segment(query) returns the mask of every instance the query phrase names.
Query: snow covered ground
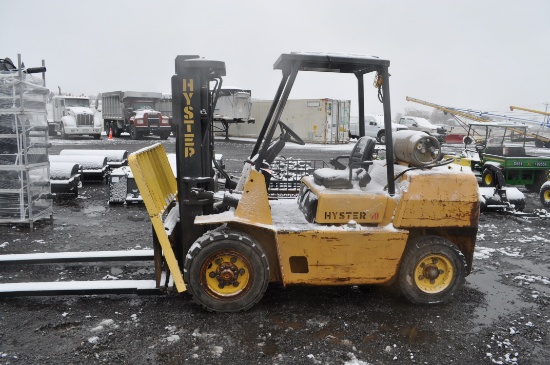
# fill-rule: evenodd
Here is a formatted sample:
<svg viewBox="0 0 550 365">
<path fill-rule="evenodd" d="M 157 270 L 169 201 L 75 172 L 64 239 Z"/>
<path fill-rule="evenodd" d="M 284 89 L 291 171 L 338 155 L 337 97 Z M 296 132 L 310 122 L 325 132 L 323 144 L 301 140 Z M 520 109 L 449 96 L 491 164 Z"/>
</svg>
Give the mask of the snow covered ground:
<svg viewBox="0 0 550 365">
<path fill-rule="evenodd" d="M 41 363 L 74 364 L 110 363 L 193 364 L 230 362 L 268 364 L 347 364 L 352 365 L 383 364 L 548 364 L 550 333 L 550 234 L 547 219 L 525 219 L 497 213 L 482 213 L 472 271 L 463 288 L 452 302 L 443 306 L 414 306 L 405 301 L 390 288 L 330 287 L 281 287 L 271 284 L 263 299 L 249 312 L 225 315 L 208 313 L 199 308 L 188 295 L 138 296 L 131 295 L 0 298 L 0 364 L 34 364 Z M 33 232 L 25 226 L 0 225 L 0 254 L 40 252 L 143 249 L 151 246 L 151 228 L 148 214 L 142 205 L 108 205 L 108 185 L 95 183 L 83 186 L 77 199 L 54 203 L 54 223 L 38 222 Z M 13 268 L 0 267 L 0 281 L 16 282 L 48 278 L 52 281 L 94 279 L 122 281 L 128 279 L 151 279 L 155 270 L 148 264 L 106 264 L 43 265 L 38 269 L 26 265 Z M 66 148 L 123 148 L 131 152 L 160 141 L 154 137 L 135 142 L 126 137 L 110 141 L 105 138 L 97 142 L 86 138 L 64 141 L 54 136 L 52 154 Z M 352 145 L 309 145 L 305 147 L 288 144 L 282 155 L 311 159 L 324 155 L 337 156 L 350 150 Z M 238 171 L 253 145 L 251 141 L 218 140 L 217 147 L 233 170 Z M 535 194 L 526 193 L 528 207 L 542 208 Z M 174 137 L 162 142 L 169 153 L 175 152 Z"/>
</svg>

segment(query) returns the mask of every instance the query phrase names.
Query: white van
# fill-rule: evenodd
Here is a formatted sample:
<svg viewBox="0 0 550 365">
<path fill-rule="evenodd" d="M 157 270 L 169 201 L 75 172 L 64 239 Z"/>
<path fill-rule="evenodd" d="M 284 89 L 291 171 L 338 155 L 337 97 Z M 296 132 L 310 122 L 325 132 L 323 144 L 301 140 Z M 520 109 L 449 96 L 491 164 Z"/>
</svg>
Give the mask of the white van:
<svg viewBox="0 0 550 365">
<path fill-rule="evenodd" d="M 379 143 L 385 143 L 385 136 L 384 115 L 364 115 L 365 129 L 365 135 L 375 138 Z M 350 138 L 359 138 L 359 117 L 350 117 L 350 125 L 349 132 Z M 406 126 L 398 124 L 392 122 L 392 131 L 404 130 L 408 129 Z"/>
</svg>

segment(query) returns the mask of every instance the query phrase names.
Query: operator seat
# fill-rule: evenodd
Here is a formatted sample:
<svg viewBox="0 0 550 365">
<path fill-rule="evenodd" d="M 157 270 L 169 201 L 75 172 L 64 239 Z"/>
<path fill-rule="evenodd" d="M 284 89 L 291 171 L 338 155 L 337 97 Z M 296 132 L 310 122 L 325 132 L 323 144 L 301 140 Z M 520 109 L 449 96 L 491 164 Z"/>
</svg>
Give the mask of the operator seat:
<svg viewBox="0 0 550 365">
<path fill-rule="evenodd" d="M 339 156 L 330 162 L 337 168 L 340 167 L 346 168 L 342 170 L 327 168 L 316 169 L 313 174 L 314 182 L 319 185 L 329 188 L 336 189 L 349 189 L 353 187 L 353 181 L 357 181 L 360 187 L 364 187 L 372 180 L 365 168 L 372 164 L 373 153 L 376 142 L 374 138 L 365 136 L 357 141 L 349 156 L 348 166 L 346 167 L 336 160 L 347 156 Z"/>
</svg>

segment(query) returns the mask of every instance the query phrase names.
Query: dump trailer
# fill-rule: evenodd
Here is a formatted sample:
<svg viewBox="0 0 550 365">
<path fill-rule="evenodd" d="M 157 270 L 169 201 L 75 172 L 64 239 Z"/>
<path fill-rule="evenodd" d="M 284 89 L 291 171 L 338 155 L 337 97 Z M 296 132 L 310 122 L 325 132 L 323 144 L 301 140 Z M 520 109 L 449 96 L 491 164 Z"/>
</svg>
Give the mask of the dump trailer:
<svg viewBox="0 0 550 365">
<path fill-rule="evenodd" d="M 324 53 L 284 53 L 277 59 L 273 68 L 282 72 L 282 79 L 260 134 L 244 164 L 240 178 L 225 195 L 217 192 L 212 164 L 215 156 L 211 123 L 225 68 L 224 62 L 205 59 L 195 55 L 176 57 L 176 74 L 172 77 L 173 115 L 177 128 L 176 149 L 177 177 L 172 173 L 163 145 L 157 144 L 132 153 L 129 162 L 153 225 L 152 254 L 156 270 L 156 288 L 174 285 L 178 292 L 188 291 L 195 302 L 209 311 L 232 312 L 247 310 L 259 302 L 270 282 L 292 285 L 328 286 L 377 284 L 386 285 L 396 282 L 406 298 L 415 303 L 432 304 L 445 302 L 460 294 L 459 290 L 471 270 L 479 217 L 478 187 L 474 175 L 447 161 L 440 161 L 439 142 L 423 132 L 392 135 L 388 60 L 375 57 Z M 333 72 L 356 76 L 358 83 L 360 125 L 364 123 L 364 74 L 376 73 L 379 100 L 383 102 L 387 160 L 372 161 L 375 139 L 361 136 L 349 155 L 333 161 L 334 168 L 322 168 L 303 178 L 298 199 L 269 200 L 267 189 L 271 164 L 287 143 L 304 144 L 303 140 L 280 119 L 298 73 L 305 71 Z M 155 289 L 145 283 L 127 290 Z"/>
<path fill-rule="evenodd" d="M 105 131 L 108 135 L 111 134 L 116 137 L 120 137 L 121 133 L 125 132 L 129 133 L 132 139 L 138 139 L 151 134 L 160 136 L 161 139 L 167 139 L 171 132 L 169 118 L 162 115 L 161 111 L 155 110 L 155 105 L 162 97 L 162 93 L 150 92 L 120 91 L 102 93 L 102 113 Z"/>
</svg>

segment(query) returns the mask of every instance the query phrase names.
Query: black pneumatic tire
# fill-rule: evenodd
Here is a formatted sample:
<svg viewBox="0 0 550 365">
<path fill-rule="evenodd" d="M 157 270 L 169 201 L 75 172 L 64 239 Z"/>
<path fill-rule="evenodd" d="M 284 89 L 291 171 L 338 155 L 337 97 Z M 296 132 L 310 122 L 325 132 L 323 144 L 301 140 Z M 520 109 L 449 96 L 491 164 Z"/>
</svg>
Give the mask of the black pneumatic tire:
<svg viewBox="0 0 550 365">
<path fill-rule="evenodd" d="M 382 144 L 385 144 L 385 132 L 380 132 L 378 136 L 378 142 Z"/>
<path fill-rule="evenodd" d="M 57 136 L 57 133 L 55 129 L 55 124 L 49 124 L 48 127 L 48 135 L 51 136 Z"/>
<path fill-rule="evenodd" d="M 189 293 L 193 296 L 193 300 L 207 310 L 217 312 L 236 312 L 248 310 L 261 299 L 269 283 L 270 273 L 267 256 L 263 250 L 252 238 L 245 234 L 227 229 L 219 229 L 206 233 L 193 244 L 185 258 L 184 267 L 184 277 Z"/>
<path fill-rule="evenodd" d="M 60 132 L 62 139 L 68 139 L 68 135 L 65 132 L 63 123 L 61 123 L 60 126 Z"/>
<path fill-rule="evenodd" d="M 131 124 L 129 128 L 129 133 L 132 140 L 136 140 L 141 139 L 141 136 L 134 124 Z"/>
<path fill-rule="evenodd" d="M 525 185 L 526 189 L 530 192 L 539 192 L 543 184 L 547 181 L 548 181 L 548 175 L 547 171 L 536 171 L 534 174 L 534 180 L 533 184 L 527 184 Z"/>
<path fill-rule="evenodd" d="M 482 175 L 481 182 L 481 186 L 488 187 L 492 187 L 496 186 L 496 178 L 492 171 L 487 168 L 483 170 Z"/>
<path fill-rule="evenodd" d="M 546 183 L 542 185 L 542 186 L 539 193 L 540 200 L 544 207 L 550 207 L 550 183 Z"/>
<path fill-rule="evenodd" d="M 435 236 L 423 236 L 415 239 L 408 244 L 403 256 L 398 275 L 400 289 L 405 297 L 414 304 L 436 304 L 443 303 L 451 299 L 464 282 L 466 273 L 466 259 L 460 250 L 451 242 L 441 237 Z"/>
</svg>

